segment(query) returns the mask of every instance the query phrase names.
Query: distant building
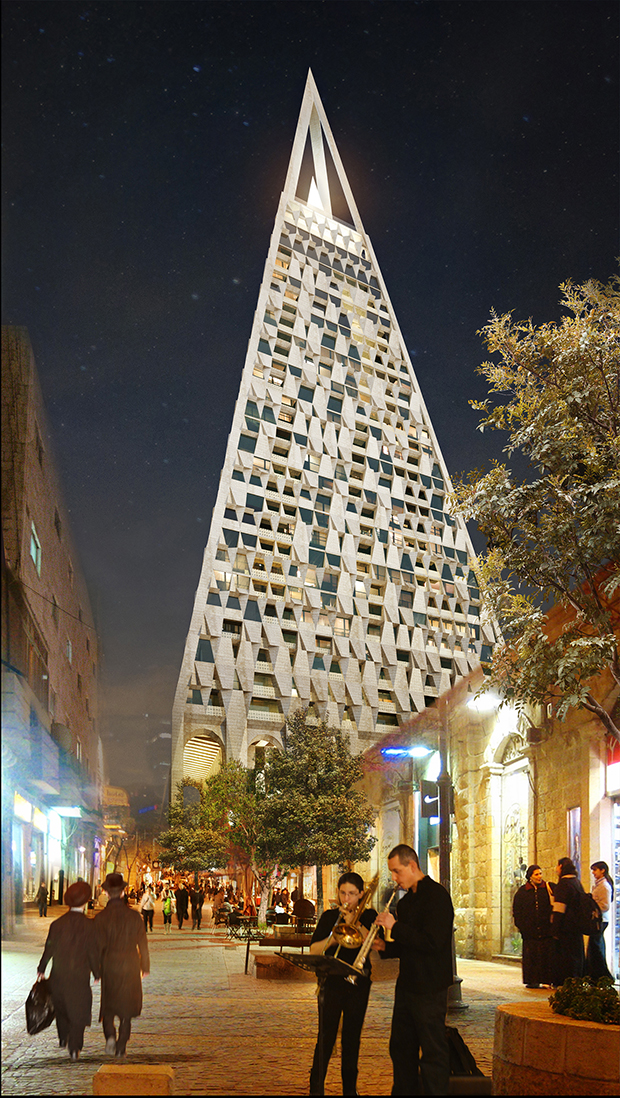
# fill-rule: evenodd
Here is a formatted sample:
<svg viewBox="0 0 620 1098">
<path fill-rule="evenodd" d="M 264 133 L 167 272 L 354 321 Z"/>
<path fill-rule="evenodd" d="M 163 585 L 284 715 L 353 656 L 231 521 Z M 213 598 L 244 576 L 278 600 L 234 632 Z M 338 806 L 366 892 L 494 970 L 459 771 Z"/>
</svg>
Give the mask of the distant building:
<svg viewBox="0 0 620 1098">
<path fill-rule="evenodd" d="M 271 240 L 188 635 L 173 709 L 171 794 L 182 777 L 206 778 L 225 756 L 252 765 L 257 751 L 282 746 L 285 718 L 300 706 L 312 706 L 316 715 L 347 730 L 353 750 L 359 752 L 426 707 L 490 655 L 495 636 L 492 624 L 481 620 L 479 593 L 472 565 L 474 553 L 463 519 L 451 515 L 446 499 L 452 485 L 382 274 L 360 217 L 313 79 L 309 74 L 286 180 Z"/>
<path fill-rule="evenodd" d="M 58 903 L 67 885 L 79 876 L 91 882 L 98 876 L 100 843 L 103 835 L 101 808 L 103 761 L 98 725 L 98 641 L 88 595 L 72 539 L 51 446 L 33 353 L 26 329 L 16 327 L 2 327 L 2 709 L 3 737 L 2 837 L 3 933 L 10 933 L 15 912 L 19 914 L 24 902 L 32 901 L 43 880 Z"/>
</svg>

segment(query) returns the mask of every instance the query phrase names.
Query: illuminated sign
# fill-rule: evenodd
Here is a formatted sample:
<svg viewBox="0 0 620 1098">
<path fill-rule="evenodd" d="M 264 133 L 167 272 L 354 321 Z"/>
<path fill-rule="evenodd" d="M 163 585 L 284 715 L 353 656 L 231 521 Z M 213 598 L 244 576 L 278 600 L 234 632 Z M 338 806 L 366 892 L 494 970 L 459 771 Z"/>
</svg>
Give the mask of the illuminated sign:
<svg viewBox="0 0 620 1098">
<path fill-rule="evenodd" d="M 56 806 L 55 811 L 59 816 L 64 817 L 81 818 L 81 809 L 78 805 L 74 807 L 70 806 Z"/>
<path fill-rule="evenodd" d="M 17 793 L 14 794 L 14 814 L 20 819 L 30 824 L 32 817 L 32 805 Z"/>
<path fill-rule="evenodd" d="M 42 832 L 47 833 L 48 827 L 48 821 L 45 815 L 38 809 L 34 807 L 32 820 L 33 826 Z"/>
</svg>

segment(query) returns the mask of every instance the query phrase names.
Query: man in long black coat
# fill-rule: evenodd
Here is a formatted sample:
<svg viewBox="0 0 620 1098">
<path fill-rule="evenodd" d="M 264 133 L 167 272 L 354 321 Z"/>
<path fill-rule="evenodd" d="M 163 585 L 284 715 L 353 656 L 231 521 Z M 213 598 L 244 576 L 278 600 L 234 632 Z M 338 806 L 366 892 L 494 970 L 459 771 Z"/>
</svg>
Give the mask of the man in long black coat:
<svg viewBox="0 0 620 1098">
<path fill-rule="evenodd" d="M 77 1061 L 82 1048 L 85 1027 L 91 1025 L 92 1005 L 92 994 L 90 984 L 91 971 L 97 980 L 100 974 L 98 955 L 94 933 L 94 922 L 85 916 L 85 907 L 91 897 L 91 888 L 86 882 L 80 881 L 70 886 L 65 893 L 65 901 L 70 910 L 51 924 L 43 954 L 38 966 L 38 979 L 43 979 L 47 965 L 52 959 L 52 968 L 49 982 L 54 1007 L 60 1048 L 68 1047 L 71 1061 Z"/>
<path fill-rule="evenodd" d="M 125 903 L 123 896 L 125 884 L 121 873 L 107 874 L 103 887 L 109 896 L 108 904 L 95 918 L 93 922 L 97 947 L 99 951 L 102 983 L 100 1016 L 106 1041 L 106 1053 L 120 1057 L 125 1056 L 126 1046 L 131 1033 L 131 1019 L 142 1014 L 142 976 L 150 972 L 150 961 L 145 927 L 140 914 Z M 120 1019 L 118 1038 L 115 1026 L 115 1017 Z"/>
</svg>

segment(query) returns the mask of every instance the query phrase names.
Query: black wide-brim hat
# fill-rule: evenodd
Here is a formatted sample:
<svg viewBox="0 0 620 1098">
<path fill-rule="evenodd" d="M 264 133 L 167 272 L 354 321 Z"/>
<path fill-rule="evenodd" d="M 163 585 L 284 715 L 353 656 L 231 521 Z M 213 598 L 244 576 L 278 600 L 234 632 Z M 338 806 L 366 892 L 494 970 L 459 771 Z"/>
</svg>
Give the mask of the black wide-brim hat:
<svg viewBox="0 0 620 1098">
<path fill-rule="evenodd" d="M 103 883 L 102 888 L 106 891 L 125 888 L 127 885 L 121 873 L 112 872 L 114 873 L 108 873 Z"/>
<path fill-rule="evenodd" d="M 77 881 L 68 888 L 65 893 L 64 900 L 65 904 L 70 907 L 80 907 L 86 904 L 91 899 L 92 893 L 91 887 L 86 881 Z"/>
</svg>

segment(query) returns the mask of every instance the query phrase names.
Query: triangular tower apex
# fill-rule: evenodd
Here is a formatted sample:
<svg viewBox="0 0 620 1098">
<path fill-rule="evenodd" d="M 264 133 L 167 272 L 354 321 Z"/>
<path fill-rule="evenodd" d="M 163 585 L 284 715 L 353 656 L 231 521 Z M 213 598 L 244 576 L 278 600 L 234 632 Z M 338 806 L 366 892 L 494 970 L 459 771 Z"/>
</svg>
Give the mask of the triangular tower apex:
<svg viewBox="0 0 620 1098">
<path fill-rule="evenodd" d="M 310 138 L 313 169 L 310 204 L 322 209 L 327 216 L 333 216 L 325 152 L 326 143 L 355 228 L 359 233 L 364 233 L 362 222 L 326 114 L 311 70 L 309 68 L 284 189 L 286 197 L 295 198 L 308 134 Z"/>
</svg>

